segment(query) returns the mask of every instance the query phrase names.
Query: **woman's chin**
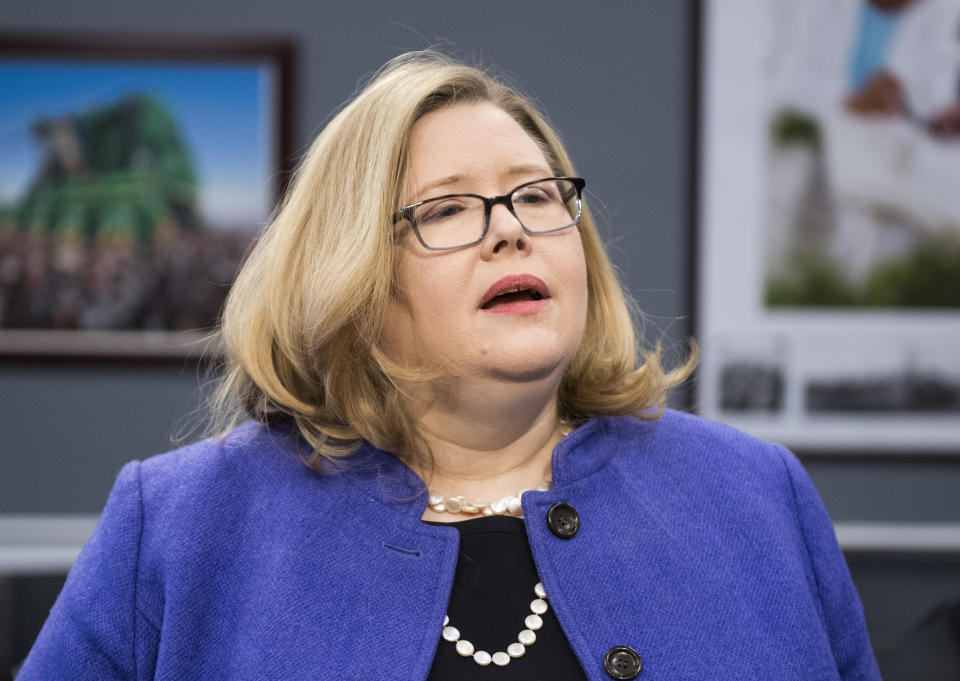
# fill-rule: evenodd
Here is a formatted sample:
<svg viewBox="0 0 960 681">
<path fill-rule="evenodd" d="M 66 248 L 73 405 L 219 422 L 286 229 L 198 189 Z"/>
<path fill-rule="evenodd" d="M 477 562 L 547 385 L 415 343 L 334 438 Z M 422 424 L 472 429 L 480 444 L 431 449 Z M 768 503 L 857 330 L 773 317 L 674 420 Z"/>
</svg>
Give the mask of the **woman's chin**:
<svg viewBox="0 0 960 681">
<path fill-rule="evenodd" d="M 526 351 L 501 357 L 499 361 L 487 363 L 484 368 L 487 375 L 497 379 L 515 382 L 535 382 L 548 380 L 554 378 L 558 381 L 569 362 L 571 358 L 562 353 L 529 352 L 529 347 Z"/>
</svg>

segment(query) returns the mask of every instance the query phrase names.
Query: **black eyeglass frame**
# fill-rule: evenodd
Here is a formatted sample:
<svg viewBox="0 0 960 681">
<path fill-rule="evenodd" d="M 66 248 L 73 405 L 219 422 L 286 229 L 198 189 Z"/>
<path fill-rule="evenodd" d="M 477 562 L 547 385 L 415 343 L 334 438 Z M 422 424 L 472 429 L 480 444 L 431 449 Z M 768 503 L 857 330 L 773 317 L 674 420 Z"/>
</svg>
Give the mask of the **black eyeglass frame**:
<svg viewBox="0 0 960 681">
<path fill-rule="evenodd" d="M 408 220 L 419 242 L 425 249 L 433 251 L 448 251 L 471 247 L 482 242 L 489 230 L 490 220 L 492 209 L 495 205 L 503 204 L 517 220 L 524 232 L 531 235 L 539 235 L 557 232 L 568 229 L 577 225 L 582 215 L 582 192 L 586 184 L 584 179 L 580 177 L 570 177 L 559 176 L 538 179 L 518 185 L 505 195 L 490 197 L 468 193 L 449 194 L 430 198 L 402 208 L 395 213 L 393 217 L 394 226 L 401 220 Z M 414 217 L 415 209 L 426 203 L 457 197 L 468 197 L 480 199 L 484 202 L 484 226 L 480 237 L 475 242 L 449 247 L 434 247 L 426 244 L 420 233 Z M 569 224 L 554 229 L 539 231 L 529 229 L 523 222 L 517 214 L 512 203 L 512 196 L 518 191 L 528 186 L 555 180 L 571 181 L 576 190 L 577 212 Z"/>
</svg>

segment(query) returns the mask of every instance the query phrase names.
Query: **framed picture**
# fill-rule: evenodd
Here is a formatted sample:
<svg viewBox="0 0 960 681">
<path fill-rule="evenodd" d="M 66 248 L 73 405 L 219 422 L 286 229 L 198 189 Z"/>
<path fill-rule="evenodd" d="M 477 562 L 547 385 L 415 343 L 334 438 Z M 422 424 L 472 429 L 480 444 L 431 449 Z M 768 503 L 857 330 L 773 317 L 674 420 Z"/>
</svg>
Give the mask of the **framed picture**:
<svg viewBox="0 0 960 681">
<path fill-rule="evenodd" d="M 158 38 L 154 36 L 37 36 L 0 34 L 0 193 L 0 356 L 178 357 L 202 352 L 242 257 L 270 215 L 289 170 L 293 47 L 285 41 Z"/>
<path fill-rule="evenodd" d="M 960 0 L 723 0 L 703 0 L 701 30 L 702 68 L 695 315 L 703 354 L 696 399 L 699 412 L 801 451 L 960 453 L 960 20 Z"/>
</svg>

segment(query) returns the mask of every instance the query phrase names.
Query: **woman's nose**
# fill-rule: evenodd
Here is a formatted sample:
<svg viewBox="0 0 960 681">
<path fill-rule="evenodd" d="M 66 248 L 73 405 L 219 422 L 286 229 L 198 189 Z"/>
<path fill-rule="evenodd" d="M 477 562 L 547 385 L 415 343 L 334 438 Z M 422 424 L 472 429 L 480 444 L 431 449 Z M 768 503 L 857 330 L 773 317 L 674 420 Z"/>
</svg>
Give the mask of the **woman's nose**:
<svg viewBox="0 0 960 681">
<path fill-rule="evenodd" d="M 487 234 L 483 243 L 485 254 L 492 255 L 515 249 L 519 251 L 529 251 L 529 238 L 518 219 L 509 209 L 506 205 L 498 204 L 492 207 L 489 219 L 489 225 Z"/>
</svg>

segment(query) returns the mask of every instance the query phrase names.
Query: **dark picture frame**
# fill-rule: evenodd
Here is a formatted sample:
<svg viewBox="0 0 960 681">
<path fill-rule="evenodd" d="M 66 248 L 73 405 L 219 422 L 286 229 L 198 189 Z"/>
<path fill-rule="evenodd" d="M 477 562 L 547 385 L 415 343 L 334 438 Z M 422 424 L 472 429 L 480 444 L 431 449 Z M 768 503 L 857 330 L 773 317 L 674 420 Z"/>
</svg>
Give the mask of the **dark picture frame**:
<svg viewBox="0 0 960 681">
<path fill-rule="evenodd" d="M 0 194 L 0 360 L 31 358 L 49 360 L 93 359 L 132 361 L 182 358 L 218 352 L 209 340 L 224 298 L 241 260 L 272 212 L 292 172 L 293 84 L 296 52 L 292 41 L 283 37 L 218 37 L 202 35 L 0 33 L 0 95 L 8 112 L 0 115 Z"/>
</svg>

